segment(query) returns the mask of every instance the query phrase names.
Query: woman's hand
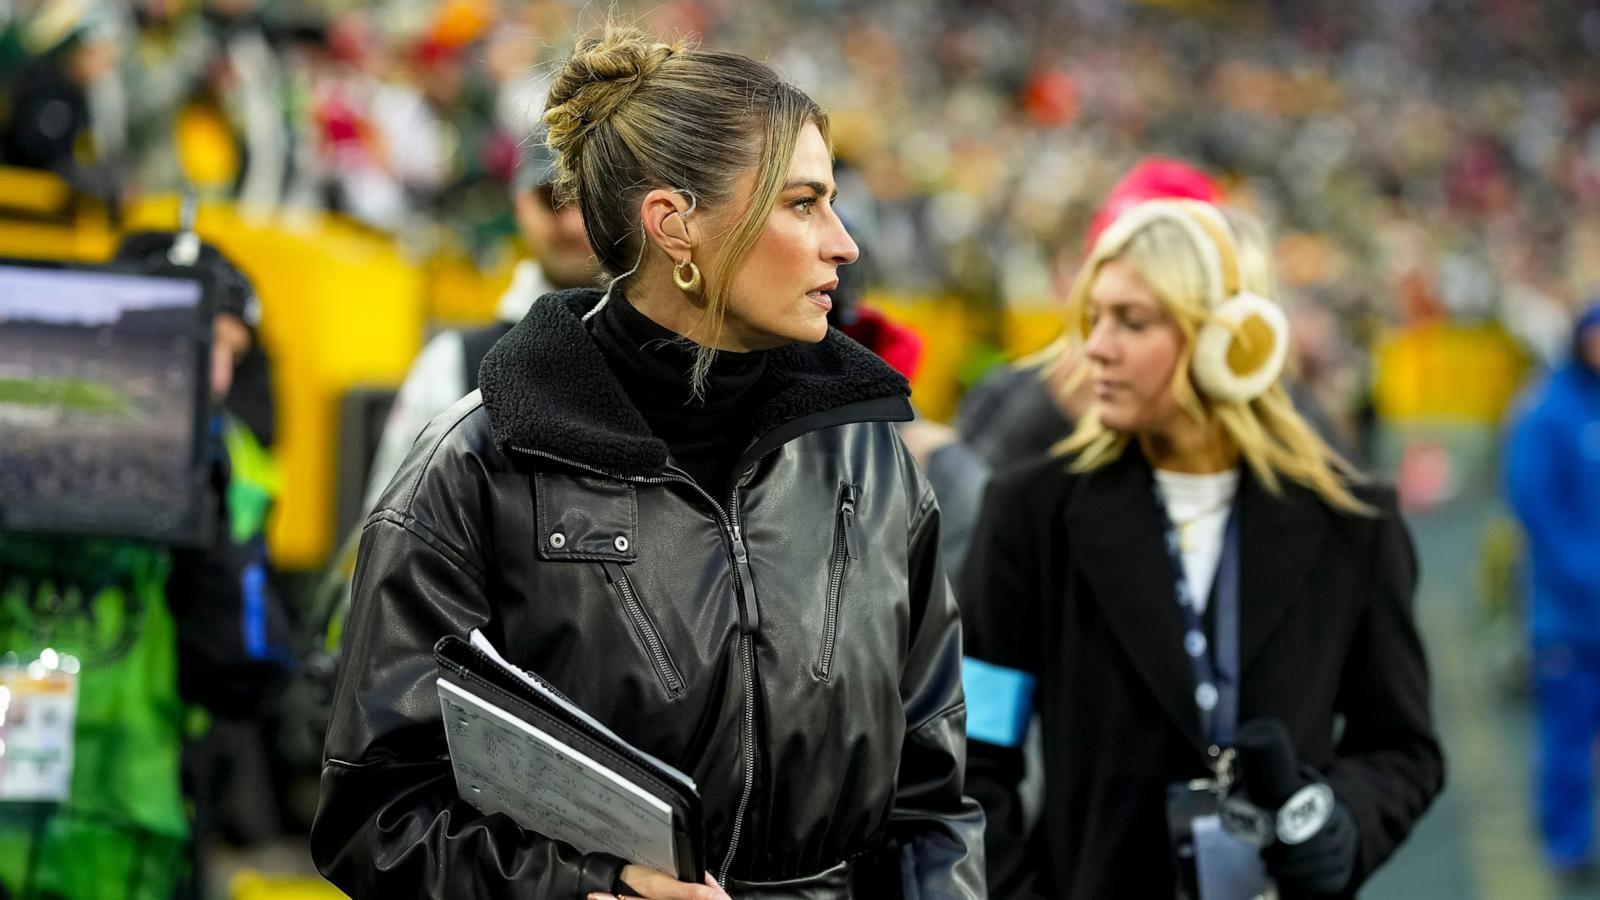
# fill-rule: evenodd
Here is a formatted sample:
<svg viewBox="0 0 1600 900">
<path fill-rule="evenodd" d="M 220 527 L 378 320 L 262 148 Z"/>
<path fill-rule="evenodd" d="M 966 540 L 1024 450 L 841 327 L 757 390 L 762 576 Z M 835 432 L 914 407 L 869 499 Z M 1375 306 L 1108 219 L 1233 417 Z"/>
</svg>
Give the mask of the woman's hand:
<svg viewBox="0 0 1600 900">
<path fill-rule="evenodd" d="M 729 896 L 708 873 L 703 884 L 697 885 L 679 881 L 662 872 L 637 865 L 626 865 L 621 874 L 621 880 L 636 893 L 621 895 L 594 893 L 589 895 L 588 900 L 732 900 Z"/>
</svg>

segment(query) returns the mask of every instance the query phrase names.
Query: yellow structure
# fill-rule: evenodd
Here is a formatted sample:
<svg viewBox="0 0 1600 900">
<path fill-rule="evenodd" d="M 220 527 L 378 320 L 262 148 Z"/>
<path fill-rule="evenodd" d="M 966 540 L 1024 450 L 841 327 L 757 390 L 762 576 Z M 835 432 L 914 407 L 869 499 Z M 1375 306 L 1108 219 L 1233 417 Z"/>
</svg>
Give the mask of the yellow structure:
<svg viewBox="0 0 1600 900">
<path fill-rule="evenodd" d="M 1434 421 L 1492 425 L 1499 422 L 1523 381 L 1530 363 L 1527 355 L 1499 325 L 1457 325 L 1440 322 L 1387 333 L 1374 349 L 1376 407 L 1380 417 L 1389 421 Z"/>
</svg>

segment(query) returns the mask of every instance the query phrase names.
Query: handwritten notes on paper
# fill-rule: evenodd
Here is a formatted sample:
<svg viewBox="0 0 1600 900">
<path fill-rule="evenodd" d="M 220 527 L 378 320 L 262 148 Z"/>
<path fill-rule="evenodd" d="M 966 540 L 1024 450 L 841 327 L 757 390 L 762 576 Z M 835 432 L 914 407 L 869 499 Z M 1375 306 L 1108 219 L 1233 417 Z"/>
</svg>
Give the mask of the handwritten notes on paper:
<svg viewBox="0 0 1600 900">
<path fill-rule="evenodd" d="M 604 852 L 663 871 L 677 872 L 672 808 L 604 763 L 577 751 L 563 741 L 479 697 L 441 679 L 437 682 L 450 753 L 460 795 L 484 813 L 504 813 L 529 831 L 568 843 L 583 852 Z"/>
</svg>

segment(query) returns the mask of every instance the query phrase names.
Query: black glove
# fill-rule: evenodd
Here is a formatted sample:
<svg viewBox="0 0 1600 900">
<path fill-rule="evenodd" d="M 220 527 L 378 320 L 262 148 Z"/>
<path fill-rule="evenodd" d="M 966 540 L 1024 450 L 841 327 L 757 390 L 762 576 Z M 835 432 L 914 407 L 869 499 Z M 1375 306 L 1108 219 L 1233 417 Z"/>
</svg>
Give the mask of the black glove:
<svg viewBox="0 0 1600 900">
<path fill-rule="evenodd" d="M 1303 843 L 1294 846 L 1276 842 L 1261 852 L 1268 872 L 1278 884 L 1284 896 L 1336 896 L 1345 890 L 1353 876 L 1359 844 L 1359 833 L 1353 816 L 1343 803 L 1336 802 L 1332 814 L 1319 832 Z"/>
<path fill-rule="evenodd" d="M 1359 832 L 1351 812 L 1336 797 L 1329 817 L 1312 837 L 1294 846 L 1277 841 L 1262 851 L 1263 862 L 1286 896 L 1331 896 L 1343 892 L 1353 876 L 1359 843 Z M 1237 741 L 1239 774 L 1251 803 L 1275 816 L 1297 791 L 1319 779 L 1315 770 L 1298 765 L 1290 736 L 1282 722 L 1271 718 L 1254 719 L 1239 730 Z"/>
</svg>

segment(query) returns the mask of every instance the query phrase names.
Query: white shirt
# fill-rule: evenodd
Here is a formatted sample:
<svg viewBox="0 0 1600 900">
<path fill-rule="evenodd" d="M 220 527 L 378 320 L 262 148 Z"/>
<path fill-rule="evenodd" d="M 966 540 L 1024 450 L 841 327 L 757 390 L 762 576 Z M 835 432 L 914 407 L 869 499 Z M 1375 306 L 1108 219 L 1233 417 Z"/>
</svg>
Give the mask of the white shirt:
<svg viewBox="0 0 1600 900">
<path fill-rule="evenodd" d="M 1184 571 L 1195 600 L 1197 614 L 1204 614 L 1221 557 L 1229 513 L 1239 485 L 1240 473 L 1236 470 L 1212 474 L 1189 474 L 1156 469 L 1154 473 L 1157 488 L 1170 520 L 1180 536 Z"/>
<path fill-rule="evenodd" d="M 467 393 L 463 332 L 455 329 L 441 332 L 428 342 L 414 361 L 388 415 L 371 468 L 364 503 L 365 510 L 372 510 L 398 470 L 416 439 L 432 419 L 446 410 Z M 524 260 L 516 267 L 512 282 L 497 304 L 497 319 L 514 324 L 521 320 L 540 296 L 553 290 L 536 261 Z"/>
</svg>

